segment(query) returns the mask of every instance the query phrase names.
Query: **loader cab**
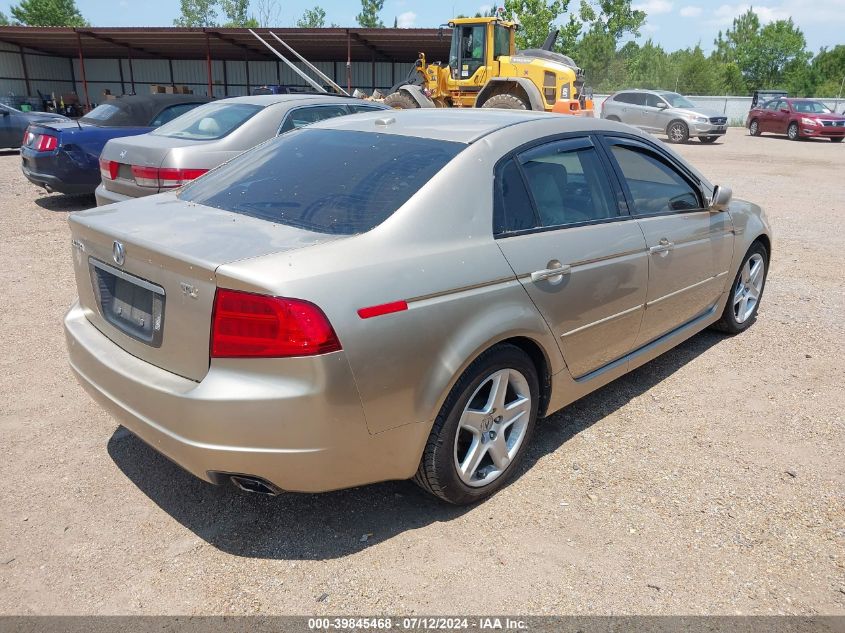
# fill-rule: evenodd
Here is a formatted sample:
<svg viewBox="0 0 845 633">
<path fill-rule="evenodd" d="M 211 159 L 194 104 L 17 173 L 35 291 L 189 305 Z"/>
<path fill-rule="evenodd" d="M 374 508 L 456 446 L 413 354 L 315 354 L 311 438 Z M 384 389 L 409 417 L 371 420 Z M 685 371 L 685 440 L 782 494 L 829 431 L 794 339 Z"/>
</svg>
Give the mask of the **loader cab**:
<svg viewBox="0 0 845 633">
<path fill-rule="evenodd" d="M 513 34 L 514 26 L 495 18 L 485 19 L 457 19 L 451 22 L 452 36 L 449 63 L 451 80 L 464 81 L 471 79 L 481 67 L 489 67 L 496 63 L 499 57 L 512 54 L 514 38 Z"/>
</svg>

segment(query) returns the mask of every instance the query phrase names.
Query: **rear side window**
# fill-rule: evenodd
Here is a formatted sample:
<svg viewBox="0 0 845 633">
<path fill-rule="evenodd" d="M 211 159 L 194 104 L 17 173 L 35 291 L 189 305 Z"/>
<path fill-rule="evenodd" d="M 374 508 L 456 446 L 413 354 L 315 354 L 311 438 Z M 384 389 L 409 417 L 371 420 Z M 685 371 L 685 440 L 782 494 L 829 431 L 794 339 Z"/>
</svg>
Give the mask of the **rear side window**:
<svg viewBox="0 0 845 633">
<path fill-rule="evenodd" d="M 153 120 L 150 124 L 151 127 L 158 127 L 172 120 L 193 109 L 199 105 L 195 103 L 187 103 L 170 106 L 161 111 Z"/>
<path fill-rule="evenodd" d="M 392 215 L 466 146 L 459 143 L 396 135 L 342 130 L 304 128 L 292 131 L 241 155 L 215 171 L 214 178 L 202 178 L 188 185 L 178 194 L 180 199 L 245 215 L 321 233 L 348 235 L 369 231 Z"/>
<path fill-rule="evenodd" d="M 151 134 L 165 137 L 198 140 L 211 140 L 225 137 L 260 111 L 262 106 L 240 103 L 235 104 L 219 102 L 206 104 L 195 108 L 183 116 L 178 117 L 156 129 Z"/>
<path fill-rule="evenodd" d="M 383 109 L 378 107 L 367 105 L 351 104 L 347 106 L 352 113 L 362 113 L 369 112 L 380 111 Z"/>
<path fill-rule="evenodd" d="M 494 234 L 499 235 L 534 228 L 538 225 L 534 210 L 519 167 L 515 159 L 510 159 L 498 167 L 496 178 L 496 193 L 494 205 Z"/>
<path fill-rule="evenodd" d="M 312 123 L 330 118 L 347 115 L 348 113 L 342 106 L 334 105 L 325 105 L 323 106 L 317 106 L 297 108 L 291 111 L 287 116 L 279 131 L 280 134 Z"/>
<path fill-rule="evenodd" d="M 619 102 L 638 105 L 645 105 L 645 95 L 641 93 L 621 93 L 615 96 L 614 100 Z"/>
<path fill-rule="evenodd" d="M 521 156 L 525 176 L 543 226 L 556 226 L 606 220 L 618 215 L 613 204 L 613 193 L 600 159 L 594 147 L 585 138 L 572 141 L 564 141 L 540 147 Z"/>
<path fill-rule="evenodd" d="M 688 181 L 672 167 L 647 150 L 634 146 L 613 144 L 611 151 L 623 175 L 633 200 L 635 215 L 649 215 L 690 210 L 701 208 L 699 195 Z"/>
</svg>

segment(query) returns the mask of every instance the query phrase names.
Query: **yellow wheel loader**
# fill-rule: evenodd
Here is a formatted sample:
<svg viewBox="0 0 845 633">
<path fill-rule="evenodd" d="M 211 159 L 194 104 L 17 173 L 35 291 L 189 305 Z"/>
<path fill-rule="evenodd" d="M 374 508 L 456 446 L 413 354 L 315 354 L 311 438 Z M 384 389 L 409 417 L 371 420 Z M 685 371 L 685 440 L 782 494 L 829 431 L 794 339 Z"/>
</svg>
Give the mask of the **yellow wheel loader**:
<svg viewBox="0 0 845 633">
<path fill-rule="evenodd" d="M 552 51 L 558 32 L 553 30 L 540 49 L 515 50 L 514 35 L 518 25 L 498 17 L 453 19 L 448 25 L 453 31 L 448 65 L 426 62 L 425 54 L 421 53 L 407 81 L 395 87 L 383 102 L 395 108 L 404 109 L 427 107 L 474 107 L 520 109 L 593 116 L 592 97 L 584 90 L 584 75 L 571 58 Z"/>
</svg>

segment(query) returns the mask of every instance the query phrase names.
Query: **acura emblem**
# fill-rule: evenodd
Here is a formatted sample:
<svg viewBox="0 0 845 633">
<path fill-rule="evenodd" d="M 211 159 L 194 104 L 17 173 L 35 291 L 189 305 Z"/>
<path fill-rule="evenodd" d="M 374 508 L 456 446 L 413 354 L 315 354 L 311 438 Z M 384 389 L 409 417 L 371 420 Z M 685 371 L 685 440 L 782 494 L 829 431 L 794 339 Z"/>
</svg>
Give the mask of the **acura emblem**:
<svg viewBox="0 0 845 633">
<path fill-rule="evenodd" d="M 115 240 L 113 243 L 113 247 L 112 251 L 113 257 L 114 262 L 119 266 L 123 266 L 125 259 L 125 250 L 124 245 L 120 242 Z"/>
</svg>

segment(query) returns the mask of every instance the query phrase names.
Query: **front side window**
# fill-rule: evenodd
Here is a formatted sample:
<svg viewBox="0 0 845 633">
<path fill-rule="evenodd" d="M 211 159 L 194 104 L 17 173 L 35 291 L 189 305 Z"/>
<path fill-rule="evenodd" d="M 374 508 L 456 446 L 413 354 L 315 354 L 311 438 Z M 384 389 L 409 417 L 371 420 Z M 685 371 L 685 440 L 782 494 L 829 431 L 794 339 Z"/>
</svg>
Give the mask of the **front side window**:
<svg viewBox="0 0 845 633">
<path fill-rule="evenodd" d="M 653 94 L 646 94 L 646 105 L 650 107 L 658 107 L 662 104 L 666 104 L 664 100 L 658 96 Z"/>
<path fill-rule="evenodd" d="M 541 224 L 548 227 L 606 220 L 618 215 L 613 202 L 614 197 L 604 169 L 595 148 L 584 138 L 550 144 L 530 151 L 520 157 L 527 184 L 535 203 Z"/>
<path fill-rule="evenodd" d="M 777 109 L 778 102 L 775 100 L 766 103 L 763 107 L 764 109 L 773 111 Z"/>
<path fill-rule="evenodd" d="M 457 26 L 453 35 L 452 49 L 450 56 L 450 65 L 455 79 L 468 79 L 484 64 L 484 51 L 485 25 L 476 25 L 474 26 Z"/>
<path fill-rule="evenodd" d="M 501 56 L 505 56 L 510 55 L 510 30 L 498 24 L 496 24 L 494 28 L 494 59 L 497 59 Z"/>
<path fill-rule="evenodd" d="M 618 165 L 630 192 L 634 208 L 634 213 L 638 215 L 651 215 L 697 209 L 702 207 L 699 194 L 691 184 L 674 168 L 649 150 L 632 145 L 612 144 L 611 152 Z"/>
<path fill-rule="evenodd" d="M 460 143 L 389 134 L 306 127 L 293 130 L 240 155 L 214 172 L 214 178 L 202 178 L 185 186 L 178 195 L 180 199 L 276 223 L 327 234 L 350 235 L 369 231 L 392 215 L 466 146 Z"/>
<path fill-rule="evenodd" d="M 251 104 L 218 102 L 205 104 L 195 108 L 181 116 L 172 120 L 153 131 L 151 135 L 194 140 L 212 140 L 225 137 L 263 109 L 262 106 Z"/>
<path fill-rule="evenodd" d="M 679 94 L 675 93 L 663 93 L 662 96 L 672 107 L 679 108 L 695 108 L 694 104 L 686 98 Z"/>
<path fill-rule="evenodd" d="M 329 105 L 327 106 L 316 106 L 297 108 L 291 111 L 287 116 L 279 131 L 279 134 L 316 122 L 330 118 L 347 115 L 348 113 L 343 106 L 335 105 Z"/>
</svg>

